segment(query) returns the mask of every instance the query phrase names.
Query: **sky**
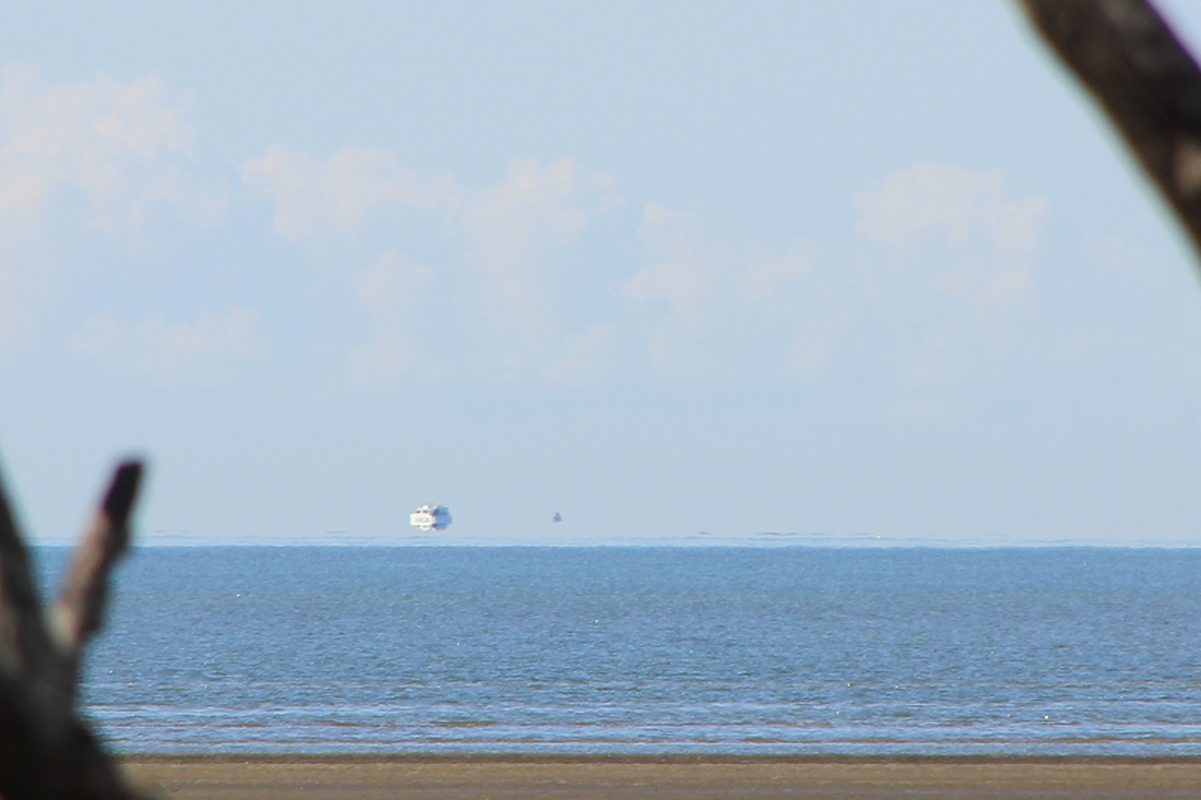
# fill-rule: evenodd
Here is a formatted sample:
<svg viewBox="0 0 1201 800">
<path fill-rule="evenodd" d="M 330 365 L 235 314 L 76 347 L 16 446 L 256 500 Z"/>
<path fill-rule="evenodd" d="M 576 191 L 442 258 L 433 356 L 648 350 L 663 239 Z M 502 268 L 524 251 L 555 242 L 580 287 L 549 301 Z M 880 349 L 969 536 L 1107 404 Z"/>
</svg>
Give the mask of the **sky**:
<svg viewBox="0 0 1201 800">
<path fill-rule="evenodd" d="M 1185 239 L 1098 112 L 1029 30 L 1013 3 L 997 0 L 796 2 L 424 3 L 0 3 L 0 451 L 4 481 L 33 542 L 74 539 L 118 458 L 141 455 L 151 468 L 136 521 L 141 543 L 856 543 L 1201 545 L 1201 273 Z M 444 534 L 416 534 L 407 514 L 425 502 L 449 505 L 455 521 Z M 1201 42 L 1201 6 L 1177 0 L 1160 5 L 1187 41 Z"/>
</svg>

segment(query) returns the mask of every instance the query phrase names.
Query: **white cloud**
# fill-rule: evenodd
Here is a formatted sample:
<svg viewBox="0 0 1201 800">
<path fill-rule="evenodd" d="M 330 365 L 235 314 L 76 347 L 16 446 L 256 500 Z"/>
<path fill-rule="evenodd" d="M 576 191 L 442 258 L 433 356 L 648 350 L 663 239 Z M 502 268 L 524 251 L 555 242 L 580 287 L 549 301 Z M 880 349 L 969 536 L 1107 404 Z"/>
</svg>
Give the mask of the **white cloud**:
<svg viewBox="0 0 1201 800">
<path fill-rule="evenodd" d="M 383 253 L 357 283 L 359 303 L 367 310 L 379 316 L 391 319 L 396 315 L 415 306 L 428 291 L 433 272 L 425 265 L 409 263 L 397 249 L 391 248 Z"/>
<path fill-rule="evenodd" d="M 1037 259 L 1047 203 L 1040 198 L 1011 199 L 998 172 L 978 173 L 948 165 L 919 165 L 892 175 L 857 198 L 860 232 L 887 252 L 867 266 L 846 262 L 817 269 L 817 245 L 803 241 L 781 250 L 720 240 L 693 215 L 648 202 L 640 223 L 639 268 L 618 286 L 624 308 L 574 319 L 573 311 L 598 305 L 581 287 L 598 288 L 575 267 L 574 250 L 597 220 L 619 204 L 612 179 L 572 161 L 514 160 L 499 183 L 481 188 L 462 187 L 449 177 L 426 177 L 401 167 L 395 155 L 378 149 L 347 148 L 322 161 L 278 144 L 245 166 L 242 175 L 276 203 L 275 233 L 294 242 L 324 242 L 336 263 L 344 263 L 353 239 L 385 250 L 369 271 L 353 280 L 371 332 L 369 339 L 350 353 L 350 375 L 360 385 L 390 384 L 411 372 L 418 358 L 441 373 L 462 368 L 508 378 L 536 372 L 553 382 L 581 383 L 607 371 L 622 354 L 618 347 L 641 340 L 655 365 L 695 374 L 762 368 L 812 380 L 838 367 L 841 347 L 890 352 L 891 369 L 914 383 L 956 375 L 987 351 L 1001 349 L 1033 301 L 1030 269 Z M 451 335 L 433 337 L 414 301 L 429 294 L 450 318 Z"/>
<path fill-rule="evenodd" d="M 892 175 L 881 184 L 859 196 L 856 201 L 861 214 L 860 229 L 868 238 L 900 248 L 911 244 L 928 232 L 941 231 L 951 243 L 962 243 L 974 233 L 983 232 L 998 250 L 1011 252 L 1030 249 L 1036 242 L 1037 227 L 1046 212 L 1046 201 L 1034 196 L 1017 202 L 1004 199 L 1002 175 L 999 170 L 980 173 L 944 164 L 920 164 Z"/>
<path fill-rule="evenodd" d="M 619 202 L 613 194 L 613 181 L 604 174 L 586 171 L 570 158 L 544 165 L 535 160 L 515 161 L 509 167 L 504 180 L 497 185 L 470 195 L 458 220 L 466 242 L 467 265 L 476 297 L 492 329 L 499 360 L 507 369 L 544 357 L 551 351 L 562 323 L 557 314 L 558 296 L 572 276 L 560 249 L 577 239 L 597 215 L 607 212 Z"/>
<path fill-rule="evenodd" d="M 590 326 L 580 333 L 567 339 L 547 368 L 546 377 L 556 384 L 579 385 L 596 380 L 610 365 L 619 332 L 618 326 L 611 322 L 600 322 Z"/>
<path fill-rule="evenodd" d="M 646 206 L 639 232 L 643 242 L 643 266 L 623 287 L 625 298 L 643 317 L 650 353 L 656 361 L 702 371 L 712 368 L 716 360 L 734 361 L 749 354 L 748 348 L 764 346 L 749 340 L 765 335 L 785 335 L 801 322 L 807 307 L 806 296 L 816 290 L 810 274 L 816 259 L 816 247 L 804 241 L 783 255 L 762 247 L 737 247 L 706 237 L 696 217 L 652 203 Z"/>
<path fill-rule="evenodd" d="M 391 384 L 401 377 L 413 363 L 416 357 L 414 345 L 409 339 L 394 335 L 378 334 L 369 343 L 353 349 L 349 356 L 349 371 L 354 384 L 363 388 L 369 388 Z"/>
<path fill-rule="evenodd" d="M 276 213 L 273 229 L 277 234 L 292 240 L 312 239 L 326 236 L 332 231 L 353 239 L 359 234 L 369 215 L 388 209 L 414 208 L 453 211 L 459 207 L 461 190 L 450 178 L 424 178 L 401 167 L 393 154 L 376 148 L 345 148 L 323 162 L 283 145 L 272 145 L 262 157 L 250 161 L 243 167 L 242 178 L 276 201 Z"/>
<path fill-rule="evenodd" d="M 134 324 L 118 321 L 110 312 L 96 316 L 76 335 L 73 344 L 76 351 L 112 366 L 150 374 L 165 382 L 210 385 L 227 382 L 238 366 L 261 360 L 270 355 L 271 348 L 258 331 L 259 313 L 254 310 L 234 307 L 221 311 L 204 311 L 191 322 L 168 322 L 163 313 Z"/>
<path fill-rule="evenodd" d="M 37 67 L 10 63 L 0 70 L 0 346 L 10 343 L 17 334 L 34 334 L 40 315 L 57 295 L 56 289 L 70 278 L 62 262 L 61 249 L 79 241 L 82 230 L 97 231 L 123 247 L 146 248 L 163 234 L 190 234 L 218 223 L 227 208 L 227 189 L 222 179 L 201 176 L 189 144 L 193 133 L 187 122 L 188 96 L 169 94 L 154 76 L 124 83 L 100 75 L 95 80 L 45 87 Z"/>
<path fill-rule="evenodd" d="M 244 181 L 259 187 L 276 205 L 274 232 L 296 242 L 319 242 L 336 250 L 371 232 L 370 243 L 382 238 L 395 254 L 429 242 L 428 228 L 442 233 L 431 262 L 442 277 L 443 300 L 450 296 L 465 317 L 462 329 L 476 335 L 480 353 L 467 358 L 479 368 L 506 373 L 530 367 L 545 367 L 580 329 L 561 318 L 561 302 L 573 279 L 571 262 L 566 255 L 597 217 L 618 206 L 613 180 L 567 159 L 545 164 L 536 160 L 514 160 L 499 183 L 478 189 L 461 188 L 451 177 L 426 177 L 401 167 L 394 154 L 379 149 L 347 148 L 322 161 L 282 145 L 274 145 L 260 158 L 248 162 L 243 169 Z M 386 331 L 396 327 L 384 319 L 400 319 L 397 313 L 385 314 L 364 304 L 364 309 L 373 315 L 374 340 L 352 354 L 352 374 L 360 384 L 395 380 L 419 351 L 415 337 Z M 421 219 L 422 213 L 435 214 L 416 243 L 397 238 L 396 229 L 414 230 L 400 223 Z M 377 271 L 387 269 L 379 264 L 361 281 L 401 280 L 399 273 Z"/>
<path fill-rule="evenodd" d="M 780 296 L 781 289 L 792 286 L 808 276 L 817 256 L 817 247 L 810 242 L 801 242 L 792 252 L 781 255 L 764 248 L 751 248 L 746 251 L 744 270 L 737 276 L 738 286 L 735 295 L 744 305 L 761 306 Z"/>
<path fill-rule="evenodd" d="M 709 320 L 716 311 L 715 305 L 725 299 L 718 293 L 721 286 L 721 254 L 714 253 L 711 246 L 701 240 L 695 218 L 691 214 L 671 210 L 652 202 L 645 207 L 640 233 L 644 243 L 644 261 L 650 262 L 626 283 L 624 289 L 626 297 L 637 303 L 661 301 L 667 305 L 666 321 L 656 337 L 661 340 L 673 330 L 694 328 Z M 661 351 L 667 346 L 661 341 L 656 348 Z"/>
<path fill-rule="evenodd" d="M 1047 201 L 1037 196 L 1014 201 L 1005 198 L 1001 172 L 979 173 L 948 165 L 922 164 L 897 173 L 856 199 L 861 215 L 859 230 L 872 240 L 886 244 L 899 254 L 929 243 L 957 255 L 948 262 L 923 260 L 934 267 L 929 283 L 943 293 L 965 297 L 977 303 L 984 312 L 1015 301 L 1030 288 L 1026 271 L 1039 246 L 1041 225 L 1047 213 Z"/>
<path fill-rule="evenodd" d="M 102 75 L 94 80 L 46 88 L 41 83 L 39 70 L 29 65 L 11 64 L 0 70 L 0 215 L 27 215 L 41 212 L 58 191 L 78 192 L 86 201 L 86 224 L 135 245 L 142 243 L 150 227 L 169 219 L 191 230 L 211 226 L 224 214 L 227 199 L 222 185 L 205 185 L 193 172 L 192 131 L 187 122 L 188 95 L 168 96 L 159 79 L 152 76 L 124 84 Z"/>
<path fill-rule="evenodd" d="M 896 347 L 899 373 L 913 383 L 963 375 L 982 354 L 1004 350 L 1011 340 L 1022 333 L 1019 321 L 1031 311 L 1035 290 L 1030 274 L 1041 244 L 1041 225 L 1047 214 L 1048 203 L 1038 196 L 1014 200 L 1007 197 L 1000 171 L 980 173 L 948 165 L 924 164 L 900 171 L 856 198 L 861 217 L 858 229 L 870 240 L 887 246 L 891 257 L 879 260 L 866 274 L 867 283 L 877 290 L 871 316 L 885 320 Z"/>
<path fill-rule="evenodd" d="M 357 281 L 358 304 L 371 315 L 371 340 L 351 351 L 349 362 L 350 375 L 356 384 L 367 387 L 389 384 L 401 377 L 417 358 L 419 349 L 411 330 L 413 318 L 428 319 L 429 314 L 420 313 L 422 306 L 428 307 L 433 274 L 429 267 L 409 261 L 397 249 L 389 249 L 383 253 Z"/>
<path fill-rule="evenodd" d="M 777 368 L 800 379 L 813 380 L 869 354 L 881 368 L 911 383 L 959 378 L 979 360 L 1005 352 L 1033 309 L 1034 295 L 1030 269 L 1036 263 L 1047 202 L 1035 197 L 1014 200 L 1006 195 L 1000 173 L 977 173 L 951 166 L 920 165 L 893 175 L 857 199 L 862 235 L 885 248 L 884 258 L 875 253 L 867 266 L 858 264 L 847 254 L 833 264 L 826 257 L 818 270 L 817 246 L 803 241 L 784 253 L 722 241 L 708 235 L 700 220 L 689 214 L 648 203 L 640 229 L 643 267 L 623 285 L 624 295 L 656 364 L 699 374 Z"/>
<path fill-rule="evenodd" d="M 854 316 L 850 309 L 833 307 L 827 311 L 812 313 L 804 317 L 790 344 L 790 349 L 786 358 L 786 370 L 794 376 L 810 379 L 816 378 L 826 369 L 835 350 L 854 325 Z"/>
</svg>

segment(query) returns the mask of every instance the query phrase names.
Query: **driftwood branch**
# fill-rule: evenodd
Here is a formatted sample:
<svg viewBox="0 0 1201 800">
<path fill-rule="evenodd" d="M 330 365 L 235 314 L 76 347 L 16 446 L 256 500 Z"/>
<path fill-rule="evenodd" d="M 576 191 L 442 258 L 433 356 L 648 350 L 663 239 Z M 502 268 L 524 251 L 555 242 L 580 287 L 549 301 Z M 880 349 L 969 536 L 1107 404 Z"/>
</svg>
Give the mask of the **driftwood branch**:
<svg viewBox="0 0 1201 800">
<path fill-rule="evenodd" d="M 129 541 L 128 521 L 143 470 L 138 462 L 127 462 L 118 467 L 105 499 L 75 553 L 54 608 L 45 615 L 38 596 L 28 550 L 23 541 L 2 486 L 0 490 L 0 796 L 8 800 L 132 800 L 138 795 L 124 783 L 116 766 L 78 714 L 75 701 L 81 651 L 88 638 L 98 630 L 102 621 L 109 571 Z"/>
<path fill-rule="evenodd" d="M 106 496 L 85 533 L 84 539 L 76 550 L 61 586 L 51 617 L 51 629 L 55 642 L 63 656 L 77 663 L 81 651 L 88 639 L 100 628 L 107 597 L 108 575 L 114 563 L 129 545 L 128 521 L 140 480 L 142 465 L 136 462 L 128 462 L 118 467 Z"/>
<path fill-rule="evenodd" d="M 1201 69 L 1153 6 L 1145 0 L 1019 0 L 1033 23 L 1053 50 L 1095 96 L 1186 229 L 1197 252 L 1201 256 Z"/>
</svg>

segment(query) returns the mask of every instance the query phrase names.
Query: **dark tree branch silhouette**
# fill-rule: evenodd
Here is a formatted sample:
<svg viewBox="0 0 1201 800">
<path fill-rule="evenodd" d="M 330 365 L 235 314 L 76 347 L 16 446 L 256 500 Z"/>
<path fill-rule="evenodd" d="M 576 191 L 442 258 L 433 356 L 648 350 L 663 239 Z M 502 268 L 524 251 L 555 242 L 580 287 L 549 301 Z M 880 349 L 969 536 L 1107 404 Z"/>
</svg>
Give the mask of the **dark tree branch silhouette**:
<svg viewBox="0 0 1201 800">
<path fill-rule="evenodd" d="M 129 519 L 142 473 L 142 464 L 132 461 L 119 465 L 104 500 L 76 550 L 54 606 L 43 612 L 28 551 L 0 485 L 0 795 L 7 800 L 132 800 L 139 795 L 123 781 L 120 772 L 76 710 L 76 693 L 82 648 L 102 624 L 110 569 L 129 543 Z"/>
<path fill-rule="evenodd" d="M 1019 0 L 1043 38 L 1098 100 L 1188 232 L 1197 253 L 1201 256 L 1201 69 L 1154 7 L 1145 0 Z"/>
</svg>

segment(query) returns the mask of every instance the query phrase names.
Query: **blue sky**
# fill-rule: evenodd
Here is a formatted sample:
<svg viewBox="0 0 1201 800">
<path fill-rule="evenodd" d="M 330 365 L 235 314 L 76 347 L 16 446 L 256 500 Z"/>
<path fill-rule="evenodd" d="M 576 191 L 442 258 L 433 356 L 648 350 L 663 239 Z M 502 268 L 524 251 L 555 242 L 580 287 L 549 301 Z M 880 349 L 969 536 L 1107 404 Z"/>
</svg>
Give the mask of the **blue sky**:
<svg viewBox="0 0 1201 800">
<path fill-rule="evenodd" d="M 117 455 L 146 454 L 153 472 L 138 524 L 143 542 L 415 542 L 406 513 L 426 501 L 452 507 L 451 542 L 559 542 L 745 540 L 773 531 L 837 541 L 1201 543 L 1201 415 L 1201 283 L 1185 241 L 1090 103 L 1042 49 L 1009 2 L 301 4 L 0 4 L 0 460 L 24 521 L 39 542 L 73 537 Z M 1188 39 L 1201 40 L 1199 7 L 1176 1 L 1162 5 Z"/>
</svg>

